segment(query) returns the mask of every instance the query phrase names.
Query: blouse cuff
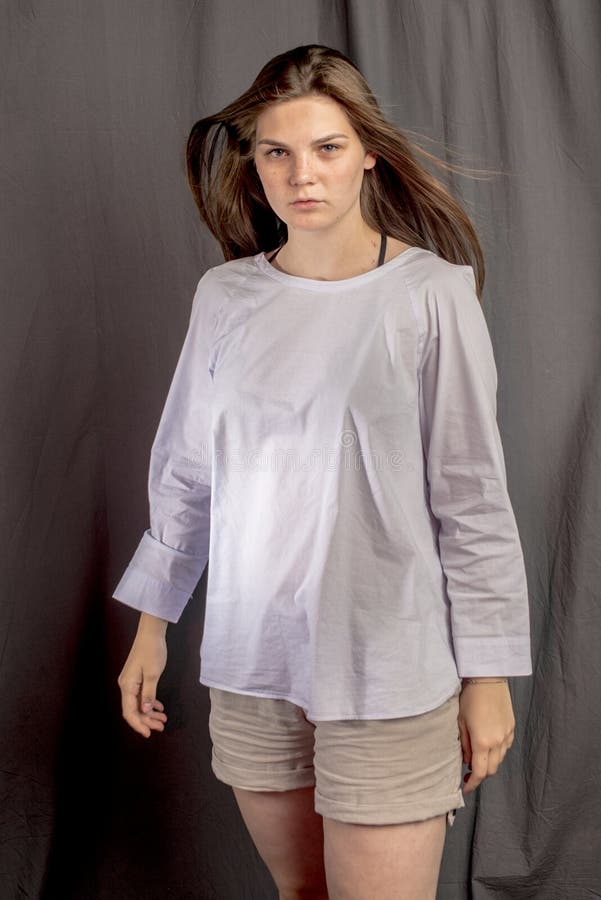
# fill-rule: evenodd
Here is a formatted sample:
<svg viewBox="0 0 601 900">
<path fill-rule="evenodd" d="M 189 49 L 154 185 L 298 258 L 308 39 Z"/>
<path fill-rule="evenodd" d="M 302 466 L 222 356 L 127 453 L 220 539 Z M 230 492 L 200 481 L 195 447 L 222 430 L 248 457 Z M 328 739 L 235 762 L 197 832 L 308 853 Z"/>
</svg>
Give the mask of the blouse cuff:
<svg viewBox="0 0 601 900">
<path fill-rule="evenodd" d="M 170 547 L 155 539 L 147 528 L 128 566 L 113 593 L 113 598 L 135 609 L 164 619 L 173 623 L 177 622 L 197 585 L 207 563 L 207 556 L 194 556 Z"/>
<path fill-rule="evenodd" d="M 453 644 L 457 669 L 459 677 L 498 676 L 523 676 L 532 674 L 530 636 L 516 636 L 514 637 L 454 637 Z"/>
</svg>

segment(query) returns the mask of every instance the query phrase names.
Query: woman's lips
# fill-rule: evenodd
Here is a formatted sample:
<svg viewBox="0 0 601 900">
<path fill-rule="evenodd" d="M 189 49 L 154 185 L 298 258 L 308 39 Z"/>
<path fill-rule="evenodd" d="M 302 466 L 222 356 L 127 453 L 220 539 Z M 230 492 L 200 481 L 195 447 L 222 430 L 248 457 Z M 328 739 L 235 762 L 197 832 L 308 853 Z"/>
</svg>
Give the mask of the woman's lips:
<svg viewBox="0 0 601 900">
<path fill-rule="evenodd" d="M 305 200 L 303 201 L 295 201 L 292 205 L 297 208 L 306 209 L 312 208 L 318 205 L 322 201 L 316 200 Z"/>
</svg>

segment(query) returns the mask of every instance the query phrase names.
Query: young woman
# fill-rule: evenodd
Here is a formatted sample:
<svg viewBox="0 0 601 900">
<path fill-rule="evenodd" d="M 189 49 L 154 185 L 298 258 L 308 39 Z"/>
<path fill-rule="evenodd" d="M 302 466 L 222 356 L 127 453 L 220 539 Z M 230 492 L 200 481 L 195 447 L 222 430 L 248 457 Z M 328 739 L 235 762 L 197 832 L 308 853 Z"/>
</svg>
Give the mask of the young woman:
<svg viewBox="0 0 601 900">
<path fill-rule="evenodd" d="M 150 523 L 113 597 L 141 611 L 138 633 L 119 679 L 125 720 L 144 736 L 163 729 L 167 717 L 155 691 L 166 662 L 166 623 L 176 622 L 209 561 L 200 681 L 210 687 L 214 773 L 234 790 L 244 821 L 283 898 L 328 897 L 332 900 L 434 899 L 445 835 L 467 793 L 497 771 L 514 738 L 515 723 L 507 677 L 531 675 L 528 598 L 522 550 L 510 501 L 496 415 L 496 368 L 480 300 L 484 276 L 481 247 L 467 216 L 443 185 L 416 161 L 419 151 L 383 114 L 360 72 L 345 55 L 317 44 L 296 48 L 269 61 L 246 92 L 217 115 L 197 121 L 188 140 L 189 180 L 202 218 L 222 247 L 226 262 L 205 272 L 196 289 L 188 330 L 152 449 L 149 475 Z M 462 761 L 470 767 L 462 792 Z"/>
</svg>

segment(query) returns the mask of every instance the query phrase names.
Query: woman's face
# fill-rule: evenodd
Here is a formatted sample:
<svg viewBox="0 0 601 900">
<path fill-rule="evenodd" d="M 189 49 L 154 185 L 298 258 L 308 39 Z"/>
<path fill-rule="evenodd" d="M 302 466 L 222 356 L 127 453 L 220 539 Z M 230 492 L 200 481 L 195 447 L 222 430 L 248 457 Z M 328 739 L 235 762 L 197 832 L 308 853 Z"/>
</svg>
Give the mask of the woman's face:
<svg viewBox="0 0 601 900">
<path fill-rule="evenodd" d="M 359 200 L 364 171 L 373 167 L 376 161 L 375 154 L 365 151 L 343 108 L 335 101 L 323 95 L 314 95 L 273 104 L 260 114 L 256 122 L 254 160 L 258 175 L 271 208 L 290 230 L 319 230 L 337 223 L 347 216 L 361 218 Z M 318 202 L 303 204 L 299 201 L 310 199 Z"/>
</svg>

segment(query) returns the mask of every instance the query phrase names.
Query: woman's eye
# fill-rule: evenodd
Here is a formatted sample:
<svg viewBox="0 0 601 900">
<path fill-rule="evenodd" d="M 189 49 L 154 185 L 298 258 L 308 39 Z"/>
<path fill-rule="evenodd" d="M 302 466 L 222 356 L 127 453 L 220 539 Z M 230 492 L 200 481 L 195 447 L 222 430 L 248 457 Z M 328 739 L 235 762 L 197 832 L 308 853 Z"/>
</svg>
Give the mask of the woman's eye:
<svg viewBox="0 0 601 900">
<path fill-rule="evenodd" d="M 273 148 L 272 150 L 268 151 L 267 156 L 273 156 L 273 158 L 281 158 L 280 154 L 287 152 L 282 148 Z M 321 145 L 321 149 L 330 148 L 326 155 L 331 155 L 331 149 L 336 150 L 340 149 L 340 145 L 330 144 Z"/>
</svg>

